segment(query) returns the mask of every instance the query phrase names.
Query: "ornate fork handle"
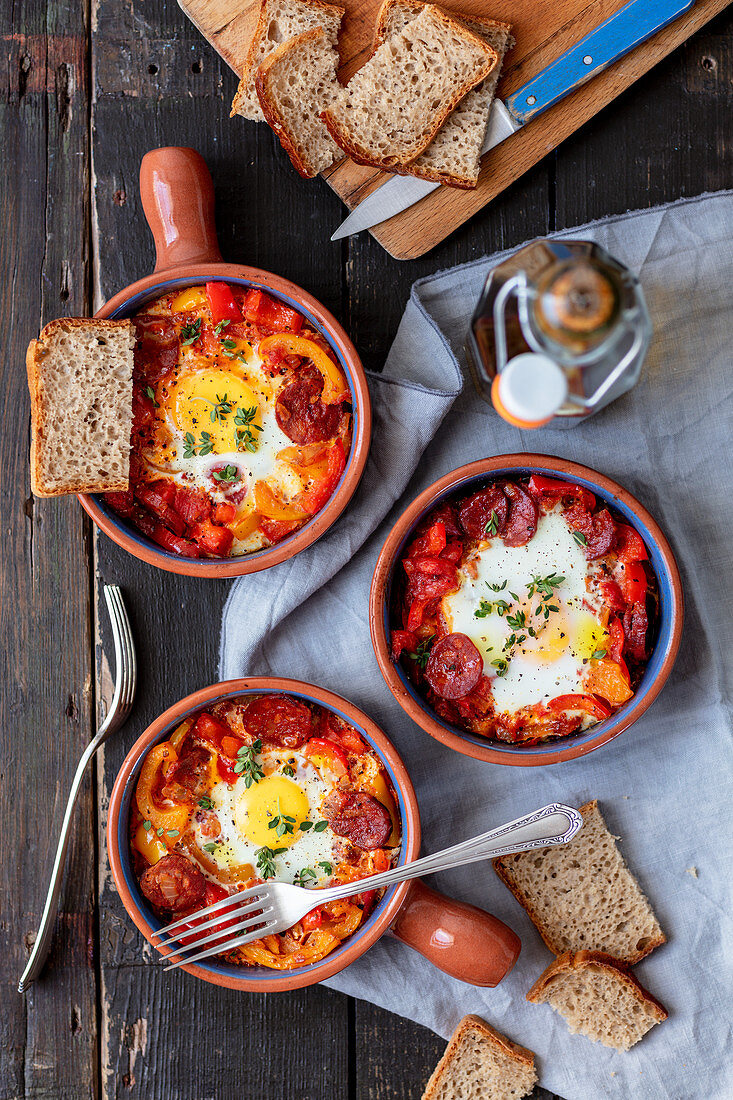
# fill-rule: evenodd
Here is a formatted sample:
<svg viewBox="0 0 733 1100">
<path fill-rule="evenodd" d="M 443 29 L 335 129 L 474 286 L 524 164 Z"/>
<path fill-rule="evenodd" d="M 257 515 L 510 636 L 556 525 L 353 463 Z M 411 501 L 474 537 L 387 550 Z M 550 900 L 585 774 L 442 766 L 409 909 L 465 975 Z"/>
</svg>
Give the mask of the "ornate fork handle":
<svg viewBox="0 0 733 1100">
<path fill-rule="evenodd" d="M 359 881 L 360 890 L 381 888 L 406 880 L 505 854 L 520 852 L 566 843 L 576 835 L 584 821 L 576 809 L 560 804 L 550 804 L 520 819 L 439 852 Z M 317 891 L 319 904 L 353 895 L 355 886 L 354 882 L 336 887 L 330 887 Z"/>
</svg>

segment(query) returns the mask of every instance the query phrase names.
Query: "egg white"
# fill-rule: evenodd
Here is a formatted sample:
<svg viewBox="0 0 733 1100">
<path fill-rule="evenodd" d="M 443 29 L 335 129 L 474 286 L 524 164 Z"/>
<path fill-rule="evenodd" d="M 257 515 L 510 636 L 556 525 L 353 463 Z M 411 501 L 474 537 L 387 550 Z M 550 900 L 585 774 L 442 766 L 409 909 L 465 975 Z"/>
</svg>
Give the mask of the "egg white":
<svg viewBox="0 0 733 1100">
<path fill-rule="evenodd" d="M 566 694 L 583 693 L 582 678 L 593 653 L 600 647 L 607 635 L 598 617 L 599 603 L 586 581 L 597 571 L 596 563 L 588 562 L 564 519 L 559 507 L 546 514 L 540 514 L 536 533 L 525 546 L 508 547 L 497 537 L 482 542 L 459 570 L 460 590 L 442 599 L 440 608 L 449 631 L 467 634 L 482 654 L 485 674 L 490 678 L 496 712 L 511 714 L 522 708 Z M 546 577 L 551 574 L 564 576 L 563 582 L 553 589 L 552 605 L 560 608 L 546 619 L 536 613 L 540 598 L 528 596 L 528 588 L 533 576 Z M 526 635 L 524 643 L 514 646 L 506 674 L 499 676 L 492 662 L 505 657 L 504 646 L 511 633 Z M 483 617 L 475 617 L 483 599 L 492 604 L 501 599 L 512 605 L 508 613 L 501 616 L 496 609 Z M 537 638 L 529 637 L 525 628 L 513 628 L 506 620 L 521 609 L 525 613 L 527 625 L 535 627 Z M 507 581 L 505 587 L 497 593 L 490 587 Z"/>
<path fill-rule="evenodd" d="M 242 800 L 247 798 L 248 788 L 240 776 L 232 786 L 222 781 L 216 783 L 208 793 L 221 826 L 214 850 L 206 854 L 223 872 L 232 867 L 247 864 L 253 868 L 253 874 L 260 877 L 257 868 L 257 853 L 262 844 L 254 842 L 243 833 L 237 824 L 242 822 Z M 337 839 L 330 826 L 320 832 L 296 830 L 296 838 L 284 852 L 274 857 L 275 881 L 293 883 L 299 871 L 308 867 L 316 872 L 317 878 L 307 878 L 306 886 L 322 886 L 328 884 L 332 875 L 318 863 L 324 862 L 334 867 L 333 849 Z M 309 760 L 297 750 L 274 750 L 265 752 L 258 758 L 267 776 L 281 774 L 283 766 L 288 766 L 294 772 L 289 778 L 301 791 L 308 803 L 308 819 L 314 823 L 324 819 L 320 805 L 332 789 Z M 201 822 L 192 821 L 194 842 L 202 851 L 213 839 L 201 832 Z M 275 849 L 283 844 L 273 829 L 268 831 L 268 847 Z"/>
</svg>

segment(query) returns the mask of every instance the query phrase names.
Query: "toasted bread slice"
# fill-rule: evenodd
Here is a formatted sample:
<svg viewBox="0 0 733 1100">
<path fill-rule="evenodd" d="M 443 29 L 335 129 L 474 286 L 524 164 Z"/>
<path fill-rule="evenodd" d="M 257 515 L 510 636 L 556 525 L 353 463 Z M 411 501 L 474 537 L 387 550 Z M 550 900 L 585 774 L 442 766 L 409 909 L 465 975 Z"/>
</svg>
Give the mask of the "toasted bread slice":
<svg viewBox="0 0 733 1100">
<path fill-rule="evenodd" d="M 255 75 L 256 91 L 266 120 L 276 134 L 294 166 L 303 178 L 311 178 L 330 166 L 336 158 L 343 155 L 320 118 L 320 113 L 336 95 L 339 87 L 336 74 L 339 61 L 338 53 L 322 27 L 317 27 L 282 44 L 260 66 Z"/>
<path fill-rule="evenodd" d="M 323 115 L 330 132 L 342 149 L 357 163 L 390 170 L 399 169 L 414 160 L 430 143 L 445 120 L 465 95 L 492 72 L 500 62 L 497 52 L 482 39 L 432 4 L 426 4 L 418 16 L 380 45 Z"/>
<path fill-rule="evenodd" d="M 505 54 L 514 44 L 510 24 L 480 17 L 470 17 L 448 10 L 447 14 L 459 21 L 475 34 L 483 38 L 499 54 L 499 62 L 490 75 L 467 94 L 448 118 L 425 151 L 401 171 L 406 174 L 464 189 L 473 189 L 478 181 L 482 145 Z M 384 0 L 378 15 L 375 37 L 375 48 L 392 35 L 400 31 L 419 14 L 424 6 L 423 0 Z"/>
<path fill-rule="evenodd" d="M 533 1053 L 509 1040 L 476 1015 L 468 1015 L 461 1020 L 425 1089 L 422 1100 L 518 1100 L 532 1091 L 537 1081 Z"/>
<path fill-rule="evenodd" d="M 321 0 L 261 0 L 258 22 L 244 64 L 238 89 L 232 105 L 231 116 L 238 114 L 253 121 L 264 121 L 265 117 L 256 91 L 255 76 L 259 65 L 285 42 L 317 27 L 322 27 L 329 44 L 335 47 L 341 22 L 345 9 L 340 6 L 326 3 Z"/>
<path fill-rule="evenodd" d="M 638 981 L 627 967 L 603 952 L 581 951 L 577 953 L 566 952 L 550 964 L 527 994 L 527 1000 L 533 1003 L 547 1003 L 564 1017 L 571 1032 L 584 1035 L 594 1041 L 621 1051 L 627 1050 L 636 1043 L 656 1024 L 667 1019 L 667 1011 Z"/>
<path fill-rule="evenodd" d="M 50 322 L 29 345 L 26 362 L 31 402 L 31 488 L 36 496 L 53 496 L 79 492 L 123 491 L 128 488 L 132 422 L 132 378 L 135 337 L 132 321 L 66 318 Z"/>
<path fill-rule="evenodd" d="M 595 800 L 580 807 L 584 825 L 572 841 L 565 845 L 497 858 L 493 861 L 494 869 L 526 910 L 549 949 L 558 955 L 568 951 L 593 950 L 603 951 L 629 964 L 637 962 L 667 940 L 649 903 L 616 847 L 616 839 L 608 830 Z"/>
</svg>

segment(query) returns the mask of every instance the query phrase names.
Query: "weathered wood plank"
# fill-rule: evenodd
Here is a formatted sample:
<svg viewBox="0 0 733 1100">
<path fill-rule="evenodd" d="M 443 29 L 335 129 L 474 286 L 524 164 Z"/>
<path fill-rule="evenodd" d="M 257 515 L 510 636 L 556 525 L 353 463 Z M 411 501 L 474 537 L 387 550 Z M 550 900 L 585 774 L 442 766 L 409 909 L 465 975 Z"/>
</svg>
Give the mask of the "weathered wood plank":
<svg viewBox="0 0 733 1100">
<path fill-rule="evenodd" d="M 0 441 L 0 523 L 4 539 L 0 573 L 0 633 L 2 648 L 0 711 L 1 809 L 6 853 L 0 867 L 1 920 L 0 925 L 0 1094 L 4 1097 L 93 1097 L 96 1083 L 96 1038 L 93 915 L 93 803 L 89 786 L 82 792 L 61 902 L 56 938 L 45 974 L 22 998 L 16 988 L 38 925 L 71 777 L 91 731 L 91 683 L 87 527 L 76 500 L 32 500 L 28 469 L 29 407 L 24 366 L 26 344 L 42 324 L 56 315 L 85 312 L 87 305 L 87 160 L 86 7 L 61 1 L 48 6 L 26 0 L 3 9 L 0 65 L 0 129 L 3 151 L 0 174 L 3 233 L 0 242 L 0 291 L 2 295 L 3 431 Z"/>
</svg>

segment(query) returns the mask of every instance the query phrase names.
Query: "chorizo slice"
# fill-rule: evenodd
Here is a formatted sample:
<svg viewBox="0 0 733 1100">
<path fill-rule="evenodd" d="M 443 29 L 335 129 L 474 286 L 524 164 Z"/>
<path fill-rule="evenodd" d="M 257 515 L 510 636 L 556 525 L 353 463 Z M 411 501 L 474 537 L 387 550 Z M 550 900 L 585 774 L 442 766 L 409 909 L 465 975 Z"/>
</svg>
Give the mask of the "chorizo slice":
<svg viewBox="0 0 733 1100">
<path fill-rule="evenodd" d="M 191 739 L 187 738 L 185 750 L 167 772 L 166 780 L 161 792 L 164 797 L 180 802 L 194 804 L 205 791 L 209 769 L 210 753 L 204 746 L 191 744 Z"/>
<path fill-rule="evenodd" d="M 145 896 L 155 908 L 175 912 L 181 912 L 191 908 L 205 895 L 206 881 L 201 871 L 192 861 L 177 853 L 169 853 L 144 872 L 140 878 L 140 888 Z"/>
<path fill-rule="evenodd" d="M 529 542 L 536 532 L 538 520 L 538 507 L 535 501 L 524 488 L 513 483 L 504 483 L 503 492 L 509 501 L 508 519 L 502 537 L 505 545 L 512 547 L 522 546 Z"/>
<path fill-rule="evenodd" d="M 585 540 L 581 547 L 587 560 L 593 560 L 603 556 L 614 548 L 616 544 L 616 524 L 608 509 L 603 509 L 592 515 L 580 506 L 576 506 L 569 509 L 564 513 L 566 521 L 573 530 L 579 532 Z"/>
<path fill-rule="evenodd" d="M 392 821 L 389 811 L 373 797 L 361 791 L 342 791 L 338 790 L 331 793 L 323 804 L 322 811 L 334 833 L 345 838 L 361 850 L 371 850 L 385 846 L 392 830 Z"/>
<path fill-rule="evenodd" d="M 248 704 L 242 715 L 244 727 L 254 740 L 259 739 L 264 743 L 285 748 L 297 748 L 312 736 L 313 718 L 312 713 L 306 705 L 286 696 L 266 695 L 258 698 Z"/>
<path fill-rule="evenodd" d="M 169 318 L 152 315 L 137 316 L 133 321 L 136 337 L 134 356 L 135 375 L 149 382 L 155 382 L 162 378 L 176 366 L 180 351 L 179 339 L 175 325 Z"/>
<path fill-rule="evenodd" d="M 342 407 L 337 404 L 325 404 L 321 398 L 325 379 L 313 364 L 307 364 L 297 372 L 297 377 L 279 393 L 276 404 L 276 420 L 283 432 L 295 443 L 302 446 L 312 443 L 330 440 L 337 436 L 342 418 Z"/>
<path fill-rule="evenodd" d="M 509 504 L 507 498 L 498 485 L 493 484 L 471 496 L 462 504 L 459 514 L 459 522 L 465 534 L 474 539 L 480 540 L 495 534 L 503 533 L 509 509 Z"/>
<path fill-rule="evenodd" d="M 477 686 L 483 671 L 483 659 L 481 653 L 467 635 L 460 633 L 452 633 L 441 639 L 433 645 L 425 670 L 425 677 L 435 692 L 444 699 L 454 700 L 459 699 L 470 693 Z"/>
</svg>

